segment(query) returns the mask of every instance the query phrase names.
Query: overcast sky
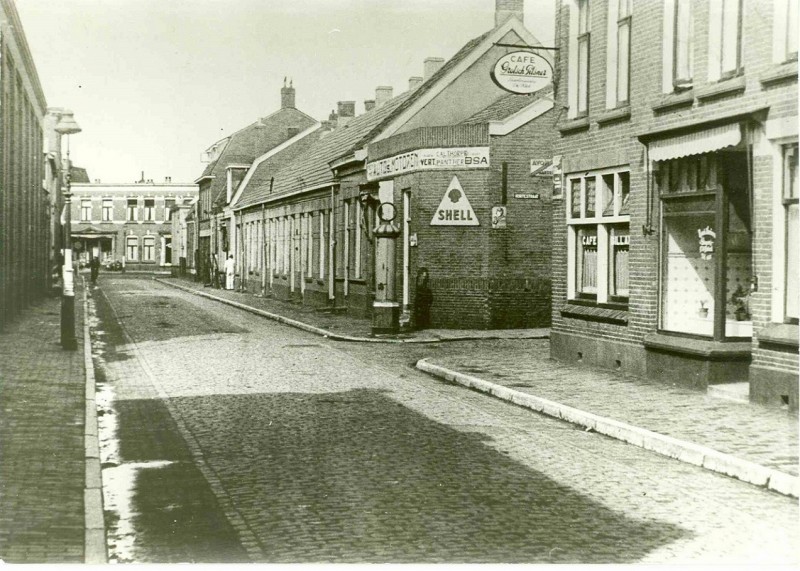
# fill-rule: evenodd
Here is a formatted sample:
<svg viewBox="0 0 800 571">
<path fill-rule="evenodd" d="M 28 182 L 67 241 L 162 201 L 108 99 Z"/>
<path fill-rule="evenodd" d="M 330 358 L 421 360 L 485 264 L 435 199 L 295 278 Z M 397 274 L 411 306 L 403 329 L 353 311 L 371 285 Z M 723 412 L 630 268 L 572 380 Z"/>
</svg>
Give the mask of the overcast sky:
<svg viewBox="0 0 800 571">
<path fill-rule="evenodd" d="M 144 170 L 146 178 L 162 181 L 168 175 L 175 182 L 194 181 L 201 173 L 200 153 L 217 140 L 278 109 L 283 76 L 293 77 L 297 107 L 318 120 L 326 118 L 339 100 L 356 100 L 357 115 L 363 112 L 363 100 L 373 98 L 376 85 L 393 85 L 395 94 L 405 91 L 410 76 L 421 75 L 424 57 L 433 56 L 449 59 L 465 42 L 493 27 L 494 0 L 15 0 L 49 106 L 71 108 L 84 132 L 73 136 L 71 146 L 73 162 L 88 169 L 91 178 L 111 182 L 134 182 Z M 526 0 L 525 24 L 546 47 L 553 44 L 554 0 Z"/>
</svg>

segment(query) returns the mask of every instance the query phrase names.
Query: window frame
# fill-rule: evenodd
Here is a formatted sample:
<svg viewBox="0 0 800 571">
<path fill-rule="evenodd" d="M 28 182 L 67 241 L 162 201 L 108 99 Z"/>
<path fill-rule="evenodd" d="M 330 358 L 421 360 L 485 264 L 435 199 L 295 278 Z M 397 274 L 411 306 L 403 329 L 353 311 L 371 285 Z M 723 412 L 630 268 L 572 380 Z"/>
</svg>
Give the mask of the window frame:
<svg viewBox="0 0 800 571">
<path fill-rule="evenodd" d="M 125 242 L 125 253 L 128 261 L 138 261 L 139 240 L 137 236 L 127 236 Z M 131 257 L 131 251 L 133 254 Z"/>
<path fill-rule="evenodd" d="M 792 271 L 797 271 L 797 251 L 791 252 L 790 247 L 791 241 L 789 235 L 789 219 L 792 205 L 799 209 L 800 197 L 798 193 L 798 188 L 789 182 L 792 178 L 788 168 L 787 161 L 788 157 L 787 152 L 793 148 L 795 161 L 794 166 L 794 177 L 796 181 L 798 174 L 798 158 L 800 154 L 797 141 L 781 145 L 781 156 L 782 160 L 781 169 L 781 204 L 783 208 L 783 237 L 784 247 L 783 274 L 780 278 L 783 283 L 783 306 L 781 311 L 784 323 L 793 324 L 799 324 L 798 317 L 788 315 L 789 303 L 789 296 L 793 293 L 797 297 L 798 291 L 790 292 L 789 281 Z M 793 269 L 790 262 L 793 255 L 795 267 Z M 790 193 L 794 188 L 794 196 Z"/>
<path fill-rule="evenodd" d="M 142 237 L 142 262 L 156 262 L 156 241 L 154 236 L 148 236 L 150 235 Z"/>
<path fill-rule="evenodd" d="M 630 245 L 630 214 L 622 214 L 630 197 L 630 167 L 625 166 L 578 173 L 572 173 L 566 176 L 566 218 L 568 237 L 568 301 L 621 309 L 626 309 L 629 302 L 630 290 L 627 295 L 611 294 L 610 290 L 614 280 L 613 267 L 614 244 L 612 244 L 612 230 L 628 226 L 628 249 Z M 595 292 L 579 291 L 580 281 L 578 273 L 581 266 L 578 255 L 582 246 L 579 242 L 581 230 L 594 230 L 597 264 L 595 272 L 596 286 Z M 607 195 L 605 191 L 608 187 L 606 182 L 610 176 L 613 183 L 611 198 L 613 203 L 612 214 L 604 215 L 603 197 Z M 593 180 L 595 189 L 593 211 L 587 203 L 587 189 L 589 180 Z M 578 215 L 573 215 L 575 182 L 578 182 L 579 201 L 578 206 Z M 627 179 L 628 198 L 623 197 L 623 179 Z"/>
<path fill-rule="evenodd" d="M 80 204 L 80 220 L 83 222 L 91 222 L 92 218 L 92 203 L 91 199 L 81 199 Z"/>
<path fill-rule="evenodd" d="M 617 17 L 616 52 L 616 73 L 615 98 L 617 106 L 624 106 L 630 104 L 630 66 L 632 27 L 632 4 L 631 0 L 618 0 L 618 7 L 626 6 L 626 10 L 624 14 L 622 10 L 618 9 Z M 626 55 L 624 65 L 621 56 L 622 52 L 621 43 L 622 38 L 621 33 L 623 27 L 627 27 L 627 44 L 625 53 Z M 620 97 L 622 86 L 620 80 L 623 69 L 625 73 L 624 99 Z"/>
<path fill-rule="evenodd" d="M 590 83 L 591 29 L 591 17 L 590 0 L 577 0 L 578 19 L 577 42 L 576 96 L 576 117 L 580 118 L 588 116 L 590 100 Z M 581 54 L 585 53 L 584 59 Z"/>
<path fill-rule="evenodd" d="M 113 222 L 113 199 L 109 198 L 107 199 L 103 199 L 102 202 L 101 219 L 105 222 Z"/>
<path fill-rule="evenodd" d="M 743 0 L 721 0 L 722 4 L 722 11 L 720 27 L 720 66 L 719 75 L 721 80 L 728 79 L 738 76 L 743 72 L 742 55 L 742 46 L 743 40 L 742 36 L 743 16 Z M 726 43 L 726 14 L 730 14 L 730 3 L 735 4 L 737 13 L 735 27 L 736 25 L 735 44 L 733 48 L 735 60 L 735 66 L 731 69 L 726 69 L 725 64 L 726 54 L 729 49 Z"/>
<path fill-rule="evenodd" d="M 678 92 L 693 88 L 694 76 L 694 21 L 692 7 L 692 0 L 673 0 L 673 4 L 672 53 L 672 67 L 671 74 L 673 91 Z M 684 45 L 686 50 L 686 66 L 688 73 L 688 77 L 680 77 L 679 70 L 681 60 L 679 56 Z M 681 10 L 682 6 L 688 13 L 686 17 L 690 26 L 686 27 L 681 26 Z M 686 37 L 684 42 L 679 41 L 682 37 L 681 32 L 685 33 Z"/>
<path fill-rule="evenodd" d="M 138 199 L 134 199 L 128 198 L 126 204 L 126 221 L 131 222 L 138 222 Z"/>
<path fill-rule="evenodd" d="M 155 222 L 155 199 L 144 199 L 143 214 L 143 221 L 148 222 Z"/>
</svg>

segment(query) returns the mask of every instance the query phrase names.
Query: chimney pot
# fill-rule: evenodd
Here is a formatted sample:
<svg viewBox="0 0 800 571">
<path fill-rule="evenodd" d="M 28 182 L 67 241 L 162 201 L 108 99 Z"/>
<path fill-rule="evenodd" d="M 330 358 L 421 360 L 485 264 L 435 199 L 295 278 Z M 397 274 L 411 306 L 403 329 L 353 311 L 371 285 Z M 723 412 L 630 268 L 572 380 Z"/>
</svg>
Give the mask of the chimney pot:
<svg viewBox="0 0 800 571">
<path fill-rule="evenodd" d="M 512 17 L 515 17 L 524 23 L 524 0 L 495 0 L 495 27 L 498 27 L 502 25 Z"/>
<path fill-rule="evenodd" d="M 388 101 L 393 97 L 393 88 L 390 86 L 378 86 L 376 89 L 375 105 L 376 109 L 381 107 Z"/>
<path fill-rule="evenodd" d="M 281 108 L 295 108 L 295 90 L 291 82 L 287 87 L 286 82 L 286 78 L 284 78 L 284 84 L 281 90 Z"/>
<path fill-rule="evenodd" d="M 439 57 L 429 57 L 424 59 L 424 81 L 428 81 L 444 64 L 444 59 Z"/>
<path fill-rule="evenodd" d="M 419 87 L 423 82 L 423 78 L 418 76 L 413 76 L 409 78 L 409 91 L 412 91 Z"/>
</svg>

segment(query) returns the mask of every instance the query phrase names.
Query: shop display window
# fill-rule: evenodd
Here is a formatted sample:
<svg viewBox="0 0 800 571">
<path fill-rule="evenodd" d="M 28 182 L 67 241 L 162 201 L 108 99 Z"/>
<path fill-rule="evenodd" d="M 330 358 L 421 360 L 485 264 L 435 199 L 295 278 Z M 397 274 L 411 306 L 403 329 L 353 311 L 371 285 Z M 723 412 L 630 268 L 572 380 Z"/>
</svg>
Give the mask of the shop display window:
<svg viewBox="0 0 800 571">
<path fill-rule="evenodd" d="M 711 337 L 718 339 L 752 337 L 750 298 L 752 279 L 751 197 L 748 188 L 747 157 L 743 152 L 727 152 L 673 160 L 659 165 L 658 180 L 662 206 L 661 328 L 667 331 Z"/>
</svg>

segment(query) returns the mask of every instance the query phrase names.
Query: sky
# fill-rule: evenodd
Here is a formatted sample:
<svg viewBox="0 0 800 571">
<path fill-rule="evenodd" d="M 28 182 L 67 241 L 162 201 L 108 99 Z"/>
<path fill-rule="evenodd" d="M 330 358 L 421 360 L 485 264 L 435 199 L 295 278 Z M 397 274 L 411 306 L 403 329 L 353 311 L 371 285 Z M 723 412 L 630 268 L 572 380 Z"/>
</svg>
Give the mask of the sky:
<svg viewBox="0 0 800 571">
<path fill-rule="evenodd" d="M 216 141 L 279 109 L 284 76 L 293 79 L 297 108 L 318 120 L 325 119 L 339 101 L 356 100 L 356 114 L 362 113 L 364 99 L 374 99 L 375 86 L 392 85 L 396 96 L 406 90 L 410 76 L 421 76 L 425 57 L 449 58 L 470 39 L 494 27 L 494 0 L 15 0 L 49 107 L 70 108 L 83 131 L 70 139 L 72 163 L 87 169 L 91 179 L 106 182 L 135 182 L 142 174 L 155 181 L 192 182 L 202 174 L 201 153 Z M 525 0 L 525 24 L 544 46 L 553 46 L 555 0 Z"/>
</svg>

